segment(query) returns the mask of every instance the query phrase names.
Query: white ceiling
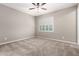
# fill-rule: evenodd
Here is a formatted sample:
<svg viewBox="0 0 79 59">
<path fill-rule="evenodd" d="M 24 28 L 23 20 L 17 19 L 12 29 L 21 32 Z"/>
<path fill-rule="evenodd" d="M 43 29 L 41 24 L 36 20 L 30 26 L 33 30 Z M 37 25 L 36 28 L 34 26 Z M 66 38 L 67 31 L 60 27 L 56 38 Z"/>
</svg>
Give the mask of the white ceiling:
<svg viewBox="0 0 79 59">
<path fill-rule="evenodd" d="M 39 12 L 37 9 L 31 10 L 29 10 L 29 8 L 34 7 L 36 7 L 30 3 L 3 3 L 3 5 L 5 5 L 11 8 L 14 8 L 15 9 L 23 12 L 34 16 L 38 16 L 44 14 L 45 14 L 56 11 L 62 9 L 74 6 L 77 4 L 73 3 L 48 3 L 43 6 L 41 6 L 47 8 L 47 10 L 43 10 L 39 8 Z"/>
</svg>

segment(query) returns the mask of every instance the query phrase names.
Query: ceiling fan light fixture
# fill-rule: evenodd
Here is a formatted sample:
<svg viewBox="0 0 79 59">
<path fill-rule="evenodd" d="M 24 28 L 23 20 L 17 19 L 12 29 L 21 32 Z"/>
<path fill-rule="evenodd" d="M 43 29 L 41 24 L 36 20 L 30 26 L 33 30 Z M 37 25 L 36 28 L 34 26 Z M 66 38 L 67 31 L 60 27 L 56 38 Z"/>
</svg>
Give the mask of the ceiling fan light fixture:
<svg viewBox="0 0 79 59">
<path fill-rule="evenodd" d="M 38 9 L 46 4 L 47 3 L 32 3 L 35 7 L 36 5 L 37 10 Z M 47 10 L 47 9 L 43 7 L 44 8 L 40 8 L 43 10 Z M 34 8 L 29 8 L 29 10 L 32 10 L 36 8 Z"/>
</svg>

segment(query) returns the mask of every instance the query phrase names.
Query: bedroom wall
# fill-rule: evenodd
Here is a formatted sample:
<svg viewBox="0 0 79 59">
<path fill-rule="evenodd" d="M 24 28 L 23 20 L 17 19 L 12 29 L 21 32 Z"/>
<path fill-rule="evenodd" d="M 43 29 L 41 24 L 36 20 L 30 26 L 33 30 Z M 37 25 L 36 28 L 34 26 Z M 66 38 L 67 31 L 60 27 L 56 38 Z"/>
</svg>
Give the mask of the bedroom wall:
<svg viewBox="0 0 79 59">
<path fill-rule="evenodd" d="M 79 45 L 79 5 L 78 3 L 77 10 L 77 42 Z"/>
<path fill-rule="evenodd" d="M 9 42 L 12 41 L 21 39 L 25 38 L 29 38 L 33 36 L 34 36 L 35 32 L 35 22 L 34 17 L 25 13 L 23 13 L 14 9 L 10 8 L 0 4 L 0 44 L 3 43 Z"/>
<path fill-rule="evenodd" d="M 76 42 L 77 41 L 76 36 L 76 6 L 72 7 L 60 10 L 52 13 L 46 14 L 36 17 L 36 28 L 37 32 L 36 30 L 36 36 L 38 36 L 48 38 L 52 38 L 53 39 L 67 41 L 72 42 Z M 43 32 L 39 31 L 39 26 L 42 21 L 46 19 L 49 19 L 49 21 L 51 17 L 52 21 L 54 19 L 54 32 Z M 52 23 L 53 23 L 53 22 L 52 22 Z"/>
</svg>

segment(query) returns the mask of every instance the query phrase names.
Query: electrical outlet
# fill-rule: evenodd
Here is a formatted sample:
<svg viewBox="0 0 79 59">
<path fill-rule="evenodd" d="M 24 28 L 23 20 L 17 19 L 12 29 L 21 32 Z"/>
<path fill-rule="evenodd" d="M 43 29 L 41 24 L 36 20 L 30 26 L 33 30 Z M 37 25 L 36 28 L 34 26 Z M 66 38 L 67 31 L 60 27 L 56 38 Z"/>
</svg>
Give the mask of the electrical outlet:
<svg viewBox="0 0 79 59">
<path fill-rule="evenodd" d="M 5 37 L 4 40 L 7 40 L 7 37 Z"/>
<path fill-rule="evenodd" d="M 62 36 L 62 39 L 64 39 L 64 36 Z"/>
</svg>

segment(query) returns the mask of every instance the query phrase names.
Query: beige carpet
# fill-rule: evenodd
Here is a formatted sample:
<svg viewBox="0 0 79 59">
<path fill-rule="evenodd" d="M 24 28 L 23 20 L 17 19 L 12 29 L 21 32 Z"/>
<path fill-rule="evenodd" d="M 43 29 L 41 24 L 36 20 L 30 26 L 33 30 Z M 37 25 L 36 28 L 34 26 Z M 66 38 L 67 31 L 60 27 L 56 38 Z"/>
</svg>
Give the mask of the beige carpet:
<svg viewBox="0 0 79 59">
<path fill-rule="evenodd" d="M 33 38 L 31 39 L 27 39 L 15 42 L 3 45 L 0 46 L 0 56 L 78 56 L 79 54 L 79 48 L 75 48 L 74 46 L 71 46 L 71 44 L 60 42 L 53 40 L 44 39 L 38 38 Z"/>
</svg>

